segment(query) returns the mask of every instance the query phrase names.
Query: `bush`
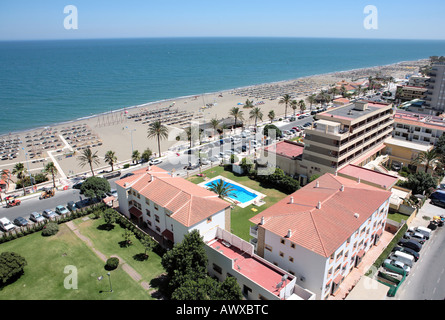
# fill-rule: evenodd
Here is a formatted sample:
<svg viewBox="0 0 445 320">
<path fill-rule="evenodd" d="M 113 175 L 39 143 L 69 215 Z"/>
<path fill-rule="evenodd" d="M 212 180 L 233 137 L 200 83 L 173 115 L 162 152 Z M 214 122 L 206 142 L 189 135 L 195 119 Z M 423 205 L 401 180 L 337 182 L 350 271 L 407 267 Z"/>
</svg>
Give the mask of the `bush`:
<svg viewBox="0 0 445 320">
<path fill-rule="evenodd" d="M 53 222 L 50 222 L 44 226 L 42 232 L 42 236 L 51 236 L 57 234 L 58 230 L 59 232 L 59 227 L 57 223 Z"/>
<path fill-rule="evenodd" d="M 105 266 L 105 269 L 109 271 L 113 270 L 117 268 L 119 264 L 119 259 L 115 257 L 112 257 L 108 259 Z"/>
</svg>

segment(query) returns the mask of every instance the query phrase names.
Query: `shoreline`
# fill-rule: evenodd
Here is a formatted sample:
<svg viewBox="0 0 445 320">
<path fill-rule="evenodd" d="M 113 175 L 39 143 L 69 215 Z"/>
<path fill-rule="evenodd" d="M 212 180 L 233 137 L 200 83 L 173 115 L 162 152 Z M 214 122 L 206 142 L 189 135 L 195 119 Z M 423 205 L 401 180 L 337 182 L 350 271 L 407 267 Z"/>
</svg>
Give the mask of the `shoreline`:
<svg viewBox="0 0 445 320">
<path fill-rule="evenodd" d="M 428 60 L 428 58 L 424 58 L 424 59 L 401 61 L 390 64 L 344 70 L 319 74 L 315 74 L 292 79 L 275 81 L 249 85 L 227 89 L 223 89 L 212 92 L 193 94 L 147 102 L 142 104 L 131 106 L 85 116 L 75 119 L 58 122 L 36 127 L 32 127 L 15 131 L 11 131 L 7 133 L 0 133 L 0 139 L 5 138 L 10 135 L 18 135 L 36 130 L 44 130 L 48 128 L 56 127 L 64 125 L 68 125 L 77 122 L 92 119 L 103 116 L 127 111 L 129 112 L 139 108 L 143 108 L 158 104 L 173 102 L 177 100 L 181 100 L 193 98 L 213 95 L 221 93 L 230 93 L 235 91 L 255 88 L 265 86 L 280 85 L 296 81 L 309 80 L 312 78 L 326 77 L 331 76 L 337 76 L 342 73 L 347 74 L 347 73 L 363 71 L 394 66 L 400 65 L 406 63 L 417 63 Z M 316 88 L 315 91 L 321 90 L 320 88 Z"/>
<path fill-rule="evenodd" d="M 184 127 L 189 126 L 191 121 L 206 123 L 215 118 L 221 120 L 229 118 L 229 112 L 234 106 L 242 109 L 247 98 L 259 106 L 264 115 L 263 121 L 267 121 L 267 112 L 274 110 L 277 120 L 285 114 L 285 105 L 279 104 L 277 98 L 287 93 L 292 93 L 293 99 L 304 100 L 311 94 L 330 87 L 334 84 L 344 80 L 348 81 L 362 79 L 379 74 L 386 76 L 392 76 L 396 79 L 404 79 L 406 74 L 414 74 L 418 72 L 418 67 L 424 64 L 428 59 L 420 59 L 411 61 L 403 61 L 382 66 L 369 67 L 328 73 L 235 88 L 160 100 L 122 108 L 58 123 L 7 133 L 0 136 L 0 146 L 10 146 L 2 153 L 8 157 L 0 162 L 0 169 L 12 169 L 16 163 L 24 163 L 31 173 L 39 173 L 48 162 L 54 162 L 59 167 L 59 177 L 63 178 L 88 173 L 88 166 L 82 167 L 76 157 L 89 147 L 99 158 L 100 163 L 95 166 L 95 171 L 111 169 L 105 162 L 104 158 L 106 151 L 114 151 L 117 158 L 116 170 L 121 169 L 123 164 L 132 162 L 132 153 L 137 150 L 141 153 L 148 148 L 152 150 L 154 157 L 159 157 L 157 141 L 147 137 L 148 123 L 160 119 L 169 129 L 169 138 L 161 140 L 161 155 L 173 152 L 183 152 L 176 148 L 180 145 L 189 145 L 183 138 L 178 141 L 176 137 L 181 134 Z M 253 125 L 253 120 L 249 119 L 248 110 L 243 110 L 245 127 Z M 294 113 L 290 107 L 287 115 Z"/>
</svg>

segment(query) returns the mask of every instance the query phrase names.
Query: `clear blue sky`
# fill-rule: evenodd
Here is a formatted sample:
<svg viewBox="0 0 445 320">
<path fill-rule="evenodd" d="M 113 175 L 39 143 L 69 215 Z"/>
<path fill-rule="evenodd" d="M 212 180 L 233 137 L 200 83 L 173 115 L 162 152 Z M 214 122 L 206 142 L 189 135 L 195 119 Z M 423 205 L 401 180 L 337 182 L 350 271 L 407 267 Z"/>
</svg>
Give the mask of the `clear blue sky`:
<svg viewBox="0 0 445 320">
<path fill-rule="evenodd" d="M 236 36 L 310 37 L 383 38 L 412 39 L 445 39 L 445 0 L 439 0 L 272 0 L 129 0 L 125 1 L 106 0 L 0 0 L 0 40 L 48 39 L 109 38 L 142 37 Z M 65 5 L 75 5 L 78 10 L 78 30 L 65 30 L 63 23 L 66 16 L 63 12 Z M 378 10 L 378 30 L 368 30 L 362 25 L 366 15 L 363 11 L 366 5 L 374 5 Z"/>
</svg>

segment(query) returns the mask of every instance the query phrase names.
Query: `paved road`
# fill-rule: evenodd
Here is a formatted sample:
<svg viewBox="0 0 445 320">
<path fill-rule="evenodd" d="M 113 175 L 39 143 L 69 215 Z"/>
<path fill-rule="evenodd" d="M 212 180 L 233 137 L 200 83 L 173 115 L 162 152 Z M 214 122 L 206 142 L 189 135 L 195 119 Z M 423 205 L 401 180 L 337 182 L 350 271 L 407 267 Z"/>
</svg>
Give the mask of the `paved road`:
<svg viewBox="0 0 445 320">
<path fill-rule="evenodd" d="M 445 227 L 439 227 L 432 232 L 431 238 L 424 244 L 420 254 L 420 258 L 413 267 L 410 274 L 399 289 L 395 297 L 388 299 L 395 300 L 445 300 L 445 266 L 443 263 L 445 260 Z M 429 221 L 423 218 L 425 216 L 430 218 L 445 214 L 445 209 L 432 205 L 428 199 L 411 225 L 413 226 L 428 226 Z"/>
</svg>

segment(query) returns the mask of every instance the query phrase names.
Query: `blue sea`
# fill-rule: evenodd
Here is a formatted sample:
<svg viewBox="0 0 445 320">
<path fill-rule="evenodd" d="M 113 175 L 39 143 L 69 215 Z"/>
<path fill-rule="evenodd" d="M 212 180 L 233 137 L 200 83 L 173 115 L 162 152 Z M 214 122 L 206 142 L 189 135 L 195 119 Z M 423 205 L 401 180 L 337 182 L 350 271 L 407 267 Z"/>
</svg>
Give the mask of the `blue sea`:
<svg viewBox="0 0 445 320">
<path fill-rule="evenodd" d="M 0 134 L 45 126 L 146 103 L 186 96 L 221 91 L 257 84 L 294 79 L 307 76 L 428 58 L 433 55 L 445 55 L 445 41 L 294 38 L 158 38 L 152 39 L 55 40 L 51 41 L 22 41 L 0 42 Z"/>
</svg>

